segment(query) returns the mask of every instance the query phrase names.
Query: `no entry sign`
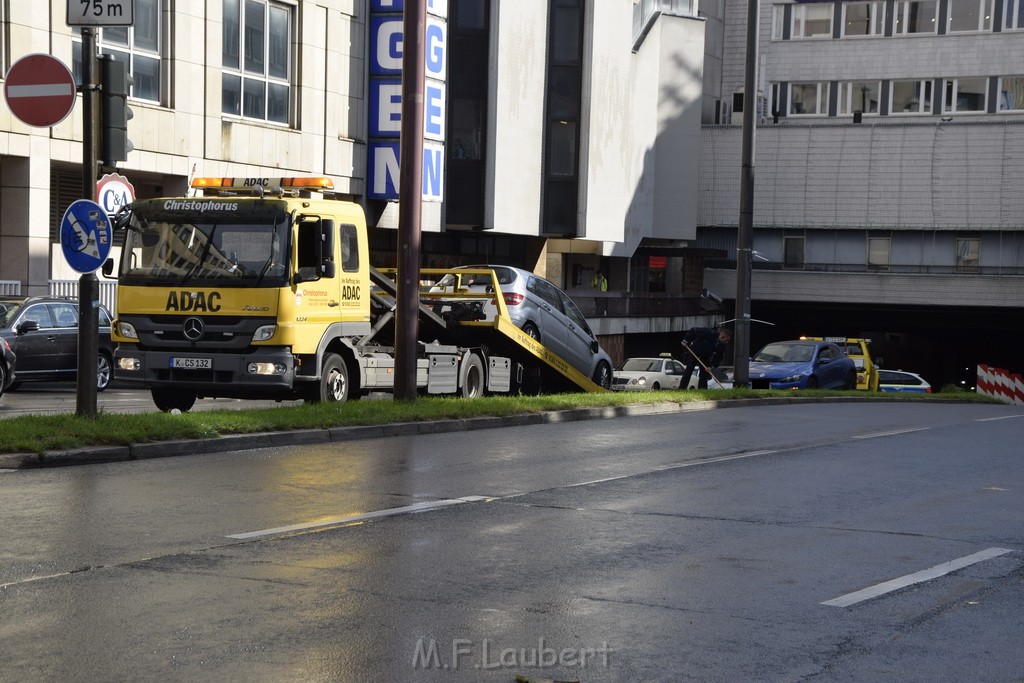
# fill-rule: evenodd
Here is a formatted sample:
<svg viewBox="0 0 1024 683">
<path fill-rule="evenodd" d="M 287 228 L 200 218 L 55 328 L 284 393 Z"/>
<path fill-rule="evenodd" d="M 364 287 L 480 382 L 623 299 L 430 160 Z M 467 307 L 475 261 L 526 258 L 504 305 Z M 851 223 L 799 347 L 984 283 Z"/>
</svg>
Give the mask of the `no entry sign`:
<svg viewBox="0 0 1024 683">
<path fill-rule="evenodd" d="M 54 126 L 68 116 L 72 110 L 76 99 L 76 90 L 73 74 L 64 63 L 48 54 L 37 53 L 24 56 L 13 64 L 6 75 L 4 86 L 5 99 L 12 113 L 21 121 L 29 126 L 46 127 Z"/>
</svg>

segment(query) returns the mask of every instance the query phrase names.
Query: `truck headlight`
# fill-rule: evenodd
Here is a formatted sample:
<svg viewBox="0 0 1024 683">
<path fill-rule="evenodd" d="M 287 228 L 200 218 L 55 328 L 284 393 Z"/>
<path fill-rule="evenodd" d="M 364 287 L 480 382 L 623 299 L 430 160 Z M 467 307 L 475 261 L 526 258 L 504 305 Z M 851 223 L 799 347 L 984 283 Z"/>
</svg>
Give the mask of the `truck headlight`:
<svg viewBox="0 0 1024 683">
<path fill-rule="evenodd" d="M 273 337 L 276 332 L 276 325 L 265 325 L 256 329 L 253 336 L 253 341 L 256 342 L 268 340 Z"/>
<path fill-rule="evenodd" d="M 248 364 L 247 369 L 249 374 L 254 375 L 273 375 L 275 374 L 282 375 L 287 372 L 287 368 L 284 364 L 269 362 L 254 362 Z"/>
<path fill-rule="evenodd" d="M 118 369 L 125 371 L 139 371 L 141 368 L 141 363 L 139 359 L 130 357 L 123 357 L 118 360 Z"/>
<path fill-rule="evenodd" d="M 118 333 L 123 337 L 131 339 L 139 339 L 138 335 L 133 325 L 127 322 L 119 321 L 117 324 Z"/>
</svg>

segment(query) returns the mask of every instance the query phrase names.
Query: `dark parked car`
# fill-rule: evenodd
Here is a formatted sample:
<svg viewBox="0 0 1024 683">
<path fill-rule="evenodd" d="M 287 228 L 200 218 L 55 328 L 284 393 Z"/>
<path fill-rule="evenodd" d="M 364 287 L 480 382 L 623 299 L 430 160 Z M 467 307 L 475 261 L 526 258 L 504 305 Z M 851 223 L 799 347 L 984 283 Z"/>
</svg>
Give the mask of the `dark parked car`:
<svg viewBox="0 0 1024 683">
<path fill-rule="evenodd" d="M 16 369 L 16 357 L 9 343 L 0 336 L 0 397 L 10 385 L 13 381 L 14 373 Z"/>
<path fill-rule="evenodd" d="M 73 381 L 77 379 L 78 343 L 78 299 L 51 297 L 1 296 L 0 301 L 0 335 L 12 348 L 17 358 L 17 367 L 11 390 L 16 389 L 22 382 L 39 381 Z M 112 378 L 113 346 L 110 335 L 111 319 L 106 309 L 101 306 L 99 310 L 99 333 L 97 363 L 97 391 L 106 390 Z"/>
</svg>

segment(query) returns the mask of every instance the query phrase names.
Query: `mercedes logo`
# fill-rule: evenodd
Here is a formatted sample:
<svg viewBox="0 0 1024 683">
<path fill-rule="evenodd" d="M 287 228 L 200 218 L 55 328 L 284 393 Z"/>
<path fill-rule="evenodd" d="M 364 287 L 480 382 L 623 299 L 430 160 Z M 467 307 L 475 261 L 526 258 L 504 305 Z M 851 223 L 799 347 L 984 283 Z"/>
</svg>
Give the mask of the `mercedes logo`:
<svg viewBox="0 0 1024 683">
<path fill-rule="evenodd" d="M 183 324 L 183 333 L 186 339 L 193 341 L 197 341 L 202 337 L 204 330 L 204 325 L 202 319 L 195 317 L 188 317 Z"/>
</svg>

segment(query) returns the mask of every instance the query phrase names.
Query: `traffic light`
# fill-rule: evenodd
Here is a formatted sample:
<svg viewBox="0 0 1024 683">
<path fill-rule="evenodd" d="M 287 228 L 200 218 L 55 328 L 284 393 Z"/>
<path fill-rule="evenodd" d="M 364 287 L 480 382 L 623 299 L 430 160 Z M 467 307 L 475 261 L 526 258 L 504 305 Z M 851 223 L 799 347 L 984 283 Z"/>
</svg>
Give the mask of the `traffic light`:
<svg viewBox="0 0 1024 683">
<path fill-rule="evenodd" d="M 100 161 L 107 166 L 114 166 L 117 162 L 126 160 L 128 153 L 134 148 L 127 135 L 127 122 L 133 118 L 133 113 L 126 103 L 133 80 L 128 71 L 126 63 L 115 59 L 111 54 L 100 55 L 101 73 L 100 135 L 99 150 Z"/>
</svg>

